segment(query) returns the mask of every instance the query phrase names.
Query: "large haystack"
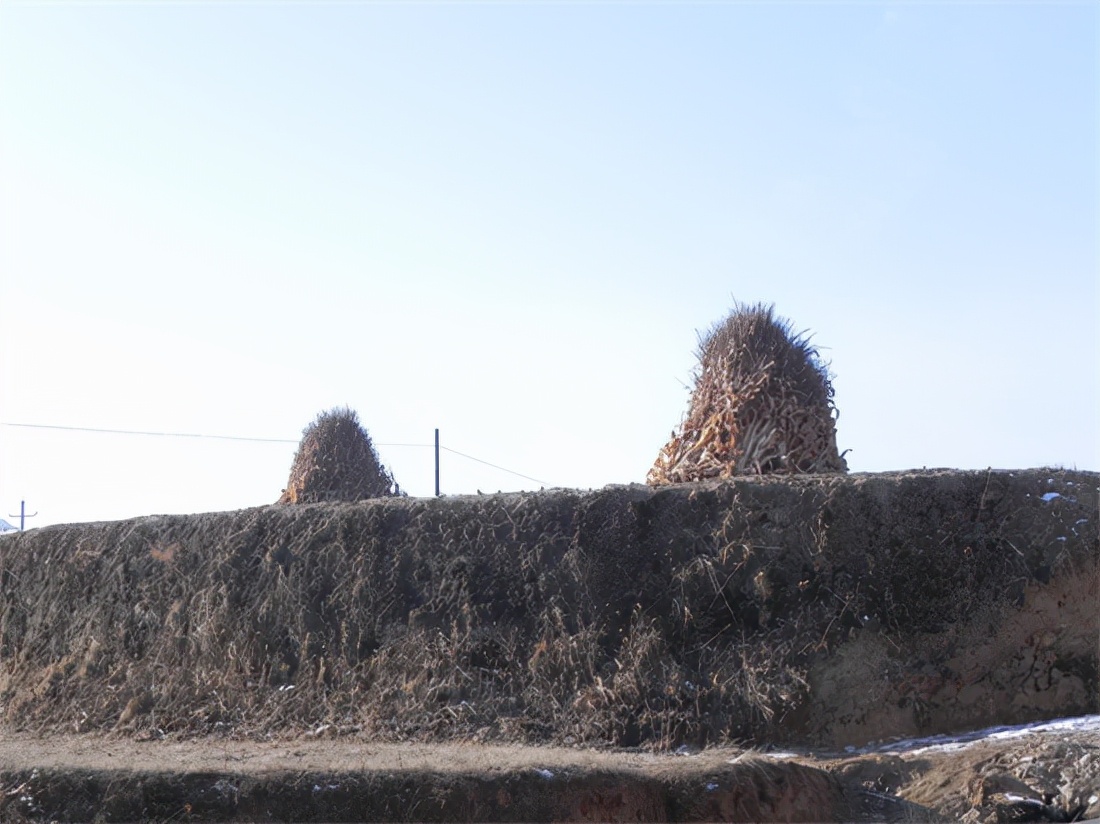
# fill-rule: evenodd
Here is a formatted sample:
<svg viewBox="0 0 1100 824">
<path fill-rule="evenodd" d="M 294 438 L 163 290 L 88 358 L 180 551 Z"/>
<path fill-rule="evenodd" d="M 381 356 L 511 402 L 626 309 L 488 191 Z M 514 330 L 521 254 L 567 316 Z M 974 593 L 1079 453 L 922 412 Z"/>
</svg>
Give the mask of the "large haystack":
<svg viewBox="0 0 1100 824">
<path fill-rule="evenodd" d="M 287 487 L 279 498 L 278 503 L 310 503 L 340 501 L 353 501 L 399 494 L 393 477 L 380 462 L 369 435 L 361 425 L 355 412 L 348 408 L 337 408 L 320 414 L 305 430 L 293 463 Z"/>
<path fill-rule="evenodd" d="M 662 450 L 647 477 L 648 484 L 660 485 L 752 474 L 785 473 L 846 472 L 847 466 L 836 445 L 834 396 L 827 369 L 804 333 L 795 335 L 789 322 L 774 316 L 772 306 L 737 304 L 727 319 L 701 338 L 698 355 L 700 360 L 689 410 L 680 428 Z"/>
</svg>

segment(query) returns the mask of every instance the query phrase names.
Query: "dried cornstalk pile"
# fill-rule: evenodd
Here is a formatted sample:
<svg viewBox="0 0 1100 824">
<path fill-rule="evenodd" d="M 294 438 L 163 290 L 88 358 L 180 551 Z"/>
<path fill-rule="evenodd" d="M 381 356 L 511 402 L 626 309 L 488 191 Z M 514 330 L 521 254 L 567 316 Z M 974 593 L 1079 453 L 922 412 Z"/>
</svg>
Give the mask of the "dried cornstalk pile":
<svg viewBox="0 0 1100 824">
<path fill-rule="evenodd" d="M 351 501 L 397 495 L 397 488 L 393 477 L 380 462 L 370 438 L 353 410 L 345 408 L 322 412 L 305 430 L 293 463 L 287 486 L 277 503 L 307 503 Z"/>
<path fill-rule="evenodd" d="M 702 337 L 698 353 L 699 361 L 690 407 L 678 434 L 674 432 L 646 478 L 650 485 L 663 485 L 750 474 L 844 472 L 848 467 L 837 449 L 833 392 L 827 369 L 804 333 L 795 335 L 788 321 L 774 317 L 772 306 L 737 304 L 728 318 Z"/>
</svg>

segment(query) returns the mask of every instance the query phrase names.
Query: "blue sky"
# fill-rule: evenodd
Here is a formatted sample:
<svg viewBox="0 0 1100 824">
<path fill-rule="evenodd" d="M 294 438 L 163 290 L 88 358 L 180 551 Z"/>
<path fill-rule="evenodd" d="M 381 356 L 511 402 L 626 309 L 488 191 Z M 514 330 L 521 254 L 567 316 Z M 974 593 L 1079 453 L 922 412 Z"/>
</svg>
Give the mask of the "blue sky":
<svg viewBox="0 0 1100 824">
<path fill-rule="evenodd" d="M 431 448 L 436 426 L 444 445 L 558 487 L 639 482 L 686 408 L 697 334 L 725 316 L 733 300 L 770 302 L 821 347 L 835 374 L 839 445 L 854 471 L 1061 465 L 1100 470 L 1100 297 L 1098 287 L 1100 9 L 1094 4 L 210 3 L 0 3 L 0 509 L 38 511 L 29 525 L 244 507 L 274 501 L 285 483 L 300 430 L 324 408 L 354 407 L 403 487 L 415 495 L 432 494 Z M 444 492 L 536 488 L 541 484 L 444 452 Z M 10 423 L 270 438 L 291 443 L 153 437 L 20 427 Z"/>
</svg>

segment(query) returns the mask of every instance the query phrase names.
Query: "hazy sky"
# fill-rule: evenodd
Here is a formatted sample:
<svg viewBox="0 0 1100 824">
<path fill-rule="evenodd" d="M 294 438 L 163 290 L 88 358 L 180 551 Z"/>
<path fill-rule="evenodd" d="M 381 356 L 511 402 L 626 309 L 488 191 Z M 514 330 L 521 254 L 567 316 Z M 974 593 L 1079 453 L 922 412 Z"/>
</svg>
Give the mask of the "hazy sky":
<svg viewBox="0 0 1100 824">
<path fill-rule="evenodd" d="M 27 502 L 29 525 L 224 509 L 274 502 L 285 485 L 300 432 L 324 408 L 355 408 L 399 482 L 414 496 L 433 492 L 432 449 L 436 426 L 445 446 L 539 480 L 527 480 L 444 452 L 443 492 L 639 483 L 686 408 L 697 334 L 725 316 L 733 300 L 770 302 L 820 346 L 835 375 L 839 445 L 853 470 L 1063 466 L 1100 470 L 1100 297 L 1098 288 L 1100 8 L 1095 3 L 847 4 L 788 3 L 0 3 L 0 518 Z M 104 434 L 10 424 L 224 435 L 281 440 L 285 443 Z"/>
</svg>

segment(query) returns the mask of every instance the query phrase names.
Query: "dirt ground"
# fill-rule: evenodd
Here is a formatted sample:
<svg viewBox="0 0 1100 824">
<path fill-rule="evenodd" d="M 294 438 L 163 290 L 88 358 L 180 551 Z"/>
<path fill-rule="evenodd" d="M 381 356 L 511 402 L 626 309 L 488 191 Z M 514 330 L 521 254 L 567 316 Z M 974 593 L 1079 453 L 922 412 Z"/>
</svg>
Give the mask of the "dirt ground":
<svg viewBox="0 0 1100 824">
<path fill-rule="evenodd" d="M 990 733 L 971 738 L 940 736 L 920 741 L 906 741 L 870 746 L 841 758 L 828 757 L 818 764 L 847 781 L 874 791 L 897 795 L 931 809 L 946 820 L 970 822 L 1035 821 L 1075 821 L 1100 820 L 1100 715 L 1014 728 L 996 728 Z"/>
<path fill-rule="evenodd" d="M 955 821 L 970 822 L 1100 820 L 1100 716 L 1074 728 L 1041 729 L 1010 738 L 1002 734 L 935 746 L 929 741 L 877 745 L 872 752 L 753 751 L 729 747 L 667 753 L 607 749 L 466 744 L 383 744 L 319 734 L 290 741 L 235 741 L 226 739 L 146 740 L 100 735 L 42 737 L 9 732 L 0 737 L 0 818 L 7 821 L 659 821 Z"/>
</svg>

